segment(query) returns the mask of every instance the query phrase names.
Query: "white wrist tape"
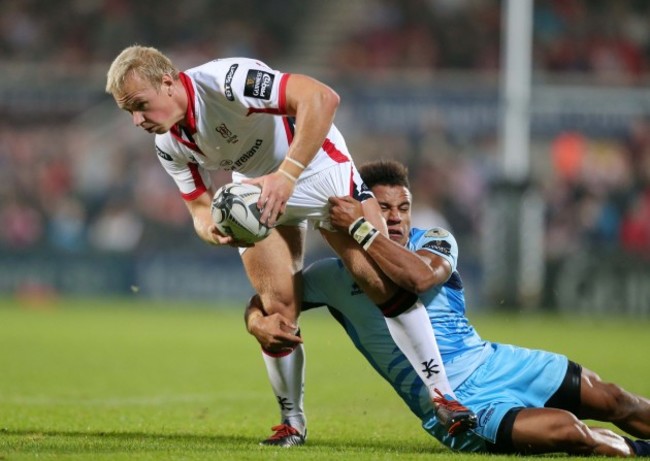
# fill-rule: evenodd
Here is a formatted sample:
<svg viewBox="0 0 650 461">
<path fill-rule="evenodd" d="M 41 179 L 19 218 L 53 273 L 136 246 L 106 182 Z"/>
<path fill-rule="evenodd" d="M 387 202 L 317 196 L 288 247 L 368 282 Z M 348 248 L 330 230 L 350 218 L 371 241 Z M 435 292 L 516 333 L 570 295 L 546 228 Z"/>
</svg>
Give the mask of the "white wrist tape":
<svg viewBox="0 0 650 461">
<path fill-rule="evenodd" d="M 297 160 L 294 159 L 290 157 L 285 157 L 286 160 L 292 163 L 300 168 L 304 170 L 306 167 L 306 166 Z"/>
<path fill-rule="evenodd" d="M 372 224 L 368 222 L 362 217 L 360 217 L 351 224 L 348 229 L 349 234 L 367 251 L 374 239 L 378 237 L 379 232 Z"/>
<path fill-rule="evenodd" d="M 297 178 L 291 174 L 281 168 L 277 170 L 290 180 L 295 183 L 297 180 Z"/>
</svg>

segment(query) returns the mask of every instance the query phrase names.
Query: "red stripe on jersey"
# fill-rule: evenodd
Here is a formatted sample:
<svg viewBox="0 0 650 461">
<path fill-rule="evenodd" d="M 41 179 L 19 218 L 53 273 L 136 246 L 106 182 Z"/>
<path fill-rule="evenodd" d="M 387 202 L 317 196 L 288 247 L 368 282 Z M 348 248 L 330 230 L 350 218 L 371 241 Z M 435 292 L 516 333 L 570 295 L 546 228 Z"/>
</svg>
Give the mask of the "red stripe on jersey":
<svg viewBox="0 0 650 461">
<path fill-rule="evenodd" d="M 288 80 L 291 74 L 284 74 L 280 80 L 279 89 L 279 101 L 278 106 L 281 113 L 286 114 L 286 88 Z"/>
<path fill-rule="evenodd" d="M 343 163 L 351 161 L 347 156 L 340 151 L 327 137 L 323 143 L 322 148 L 328 155 L 331 159 L 338 163 Z"/>
<path fill-rule="evenodd" d="M 200 175 L 197 164 L 192 163 L 188 163 L 187 165 L 190 170 L 196 189 L 189 193 L 181 193 L 182 198 L 188 201 L 194 200 L 203 193 L 207 191 L 207 188 L 204 183 Z"/>
<path fill-rule="evenodd" d="M 187 147 L 200 154 L 204 155 L 198 146 L 193 141 L 184 139 L 181 132 L 177 125 L 171 128 L 170 131 L 171 135 L 179 142 Z"/>
<path fill-rule="evenodd" d="M 184 87 L 186 91 L 188 99 L 188 107 L 186 113 L 185 120 L 186 124 L 185 125 L 189 132 L 193 134 L 197 132 L 196 126 L 195 107 L 195 93 L 193 85 L 191 79 L 184 73 L 180 71 L 179 76 L 180 80 Z"/>
<path fill-rule="evenodd" d="M 180 80 L 184 87 L 188 98 L 188 105 L 184 121 L 185 121 L 185 132 L 188 139 L 183 139 L 183 129 L 177 124 L 173 126 L 170 130 L 171 135 L 179 142 L 187 147 L 200 154 L 204 155 L 194 141 L 191 136 L 197 132 L 196 126 L 195 109 L 194 101 L 195 99 L 195 93 L 193 85 L 190 78 L 185 74 L 181 72 L 179 75 Z"/>
<path fill-rule="evenodd" d="M 270 108 L 249 108 L 247 113 L 247 117 L 248 116 L 254 113 L 263 113 L 275 115 L 283 115 L 285 114 L 278 109 Z"/>
</svg>

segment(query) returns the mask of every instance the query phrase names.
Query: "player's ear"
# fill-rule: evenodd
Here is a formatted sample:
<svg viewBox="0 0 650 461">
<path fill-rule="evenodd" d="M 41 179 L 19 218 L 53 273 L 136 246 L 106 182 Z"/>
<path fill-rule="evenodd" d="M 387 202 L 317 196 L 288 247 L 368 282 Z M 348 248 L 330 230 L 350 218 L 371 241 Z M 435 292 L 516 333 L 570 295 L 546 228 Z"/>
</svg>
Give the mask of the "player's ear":
<svg viewBox="0 0 650 461">
<path fill-rule="evenodd" d="M 162 93 L 167 95 L 171 97 L 173 93 L 174 85 L 174 81 L 173 77 L 169 74 L 165 73 L 162 78 L 161 87 Z"/>
</svg>

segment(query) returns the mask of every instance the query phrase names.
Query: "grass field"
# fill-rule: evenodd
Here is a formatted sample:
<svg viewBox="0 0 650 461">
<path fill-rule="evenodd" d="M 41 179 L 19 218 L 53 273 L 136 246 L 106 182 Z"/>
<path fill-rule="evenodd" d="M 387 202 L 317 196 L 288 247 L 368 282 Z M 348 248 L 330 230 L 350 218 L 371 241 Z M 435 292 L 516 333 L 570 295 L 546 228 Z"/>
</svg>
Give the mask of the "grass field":
<svg viewBox="0 0 650 461">
<path fill-rule="evenodd" d="M 208 309 L 207 304 L 153 303 L 130 301 L 76 301 L 32 306 L 10 302 L 0 303 L 0 460 L 62 459 L 81 460 L 204 460 L 314 460 L 353 459 L 357 461 L 402 459 L 431 460 L 488 459 L 492 461 L 513 458 L 454 454 L 430 438 L 391 390 L 362 359 L 337 324 L 323 312 L 308 312 L 301 320 L 308 361 L 306 392 L 310 437 L 306 446 L 285 450 L 257 446 L 278 420 L 275 401 L 268 384 L 257 344 L 244 332 L 241 309 Z M 646 358 L 650 347 L 649 321 L 597 320 L 501 315 L 472 318 L 480 333 L 487 339 L 564 352 L 575 360 L 638 393 L 650 395 L 650 367 Z"/>
</svg>

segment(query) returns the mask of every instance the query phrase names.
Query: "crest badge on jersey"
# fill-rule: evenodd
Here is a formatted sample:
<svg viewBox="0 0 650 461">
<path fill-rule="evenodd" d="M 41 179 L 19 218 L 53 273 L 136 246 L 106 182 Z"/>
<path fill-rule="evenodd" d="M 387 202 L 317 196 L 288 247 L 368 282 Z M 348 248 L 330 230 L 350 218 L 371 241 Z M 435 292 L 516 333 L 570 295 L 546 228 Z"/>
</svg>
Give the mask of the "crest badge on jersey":
<svg viewBox="0 0 650 461">
<path fill-rule="evenodd" d="M 444 238 L 450 235 L 449 232 L 442 228 L 432 228 L 427 231 L 424 236 L 426 238 Z"/>
<path fill-rule="evenodd" d="M 246 79 L 244 91 L 244 96 L 265 100 L 269 100 L 271 96 L 271 92 L 275 76 L 273 74 L 260 70 L 252 69 L 248 71 Z"/>
</svg>

